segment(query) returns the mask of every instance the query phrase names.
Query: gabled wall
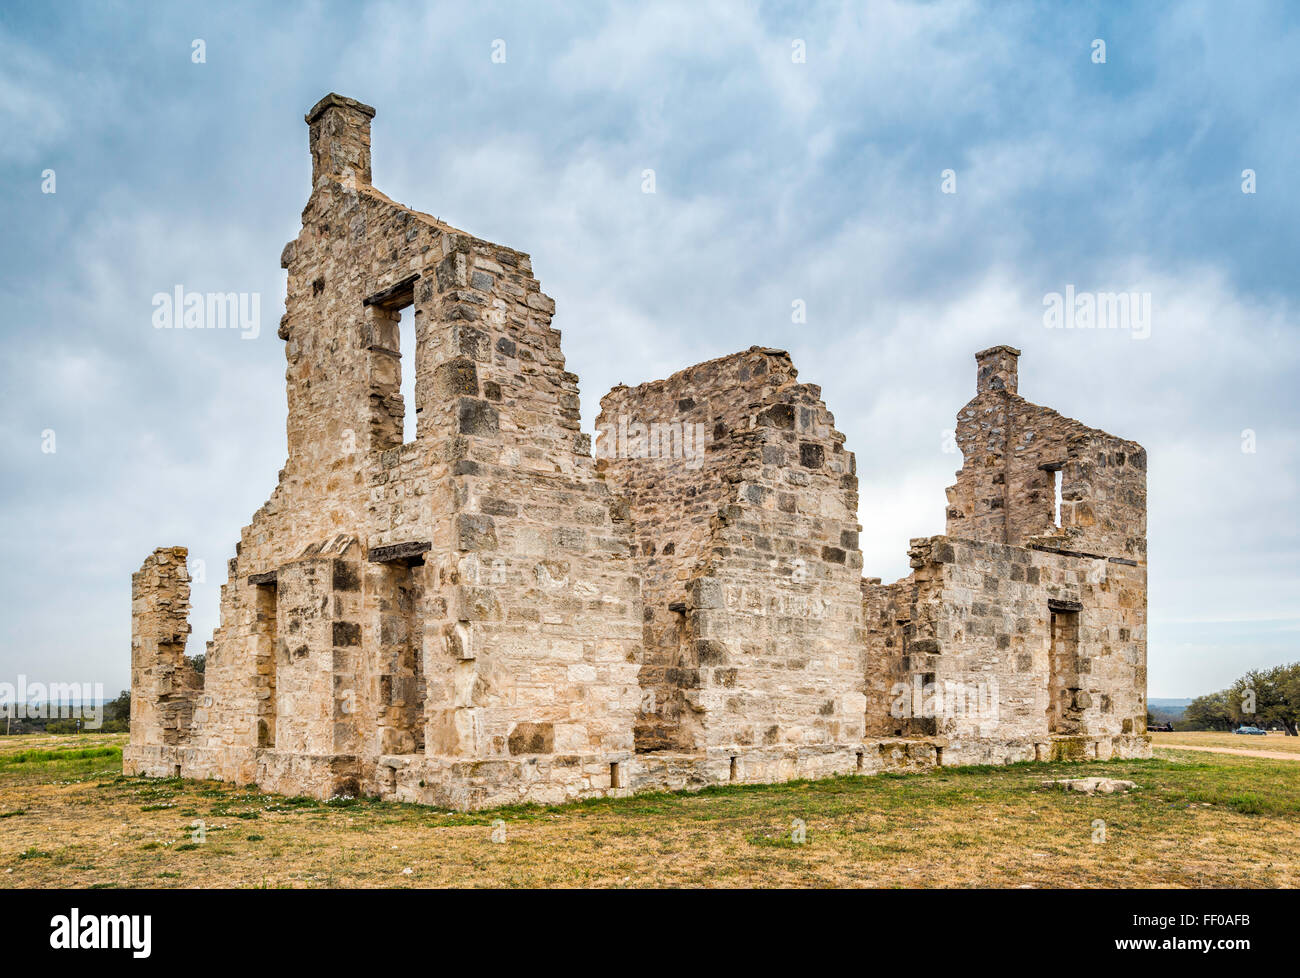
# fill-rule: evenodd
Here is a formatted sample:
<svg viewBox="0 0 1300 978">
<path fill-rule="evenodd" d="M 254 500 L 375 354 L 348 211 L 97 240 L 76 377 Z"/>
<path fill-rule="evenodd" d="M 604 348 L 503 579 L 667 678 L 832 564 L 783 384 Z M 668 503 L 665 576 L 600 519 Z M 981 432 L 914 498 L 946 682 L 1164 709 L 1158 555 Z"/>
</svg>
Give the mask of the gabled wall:
<svg viewBox="0 0 1300 978">
<path fill-rule="evenodd" d="M 1018 393 L 1018 349 L 1000 345 L 977 354 L 977 394 L 958 415 L 957 441 L 965 457 L 956 485 L 948 490 L 948 535 L 911 541 L 912 575 L 894 585 L 864 582 L 863 596 L 867 627 L 867 731 L 878 736 L 918 735 L 937 738 L 947 763 L 976 763 L 1071 757 L 1146 756 L 1146 452 L 1139 446 L 1025 401 Z M 1060 525 L 1055 525 L 1054 471 L 1060 469 L 1062 482 Z"/>
<path fill-rule="evenodd" d="M 314 184 L 299 236 L 283 250 L 289 292 L 279 335 L 285 341 L 289 455 L 274 492 L 243 532 L 222 593 L 221 625 L 213 635 L 201 703 L 181 734 L 187 774 L 237 778 L 291 791 L 396 790 L 397 768 L 414 770 L 424 759 L 494 761 L 525 767 L 583 758 L 609 780 L 609 765 L 632 750 L 642 609 L 624 522 L 615 521 L 608 489 L 595 475 L 588 437 L 580 433 L 577 377 L 566 370 L 557 332 L 549 326 L 555 303 L 541 292 L 527 255 L 474 238 L 393 202 L 370 185 L 369 131 L 372 108 L 330 95 L 308 114 Z M 398 350 L 397 317 L 404 306 L 415 319 L 416 350 Z M 400 402 L 401 370 L 416 370 L 416 406 Z M 170 760 L 134 754 L 127 765 L 153 772 Z M 417 409 L 415 440 L 401 445 L 402 417 Z"/>
<path fill-rule="evenodd" d="M 1066 549 L 1145 562 L 1146 512 L 1146 454 L 1140 445 L 1093 428 L 1025 400 L 1017 392 L 1017 349 L 1001 346 L 977 353 L 978 375 L 977 395 L 959 412 L 956 439 L 965 459 L 956 484 L 948 490 L 947 532 L 950 536 L 1023 546 L 1037 541 Z M 1054 472 L 1059 469 L 1062 499 L 1059 528 L 1055 523 Z"/>
</svg>

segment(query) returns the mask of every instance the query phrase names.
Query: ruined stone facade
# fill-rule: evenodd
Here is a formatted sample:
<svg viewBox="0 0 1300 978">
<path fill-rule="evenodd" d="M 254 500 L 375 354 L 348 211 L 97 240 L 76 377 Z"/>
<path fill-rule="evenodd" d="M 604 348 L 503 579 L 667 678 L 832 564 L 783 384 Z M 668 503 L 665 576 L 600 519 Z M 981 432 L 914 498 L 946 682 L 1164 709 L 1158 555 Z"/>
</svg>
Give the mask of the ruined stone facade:
<svg viewBox="0 0 1300 978">
<path fill-rule="evenodd" d="M 483 241 L 389 200 L 370 184 L 370 107 L 330 94 L 308 113 L 314 182 L 299 236 L 285 247 L 288 459 L 270 498 L 240 535 L 201 676 L 184 656 L 189 600 L 184 548 L 158 549 L 133 578 L 132 717 L 127 772 L 231 780 L 291 794 L 360 794 L 462 808 L 698 786 L 1054 757 L 1145 756 L 1145 458 L 1142 448 L 1025 402 L 1016 392 L 1017 351 L 1001 346 L 978 355 L 977 396 L 960 412 L 957 439 L 966 461 L 949 496 L 948 535 L 911 541 L 912 575 L 889 586 L 862 576 L 855 461 L 815 385 L 800 383 L 788 353 L 755 347 L 634 388 L 620 386 L 603 398 L 596 446 L 580 431 L 577 377 L 566 370 L 553 313 L 525 254 Z M 414 317 L 415 350 L 398 348 L 401 311 Z M 401 370 L 415 371 L 415 405 L 402 403 Z M 404 414 L 416 410 L 415 437 L 403 442 Z"/>
</svg>

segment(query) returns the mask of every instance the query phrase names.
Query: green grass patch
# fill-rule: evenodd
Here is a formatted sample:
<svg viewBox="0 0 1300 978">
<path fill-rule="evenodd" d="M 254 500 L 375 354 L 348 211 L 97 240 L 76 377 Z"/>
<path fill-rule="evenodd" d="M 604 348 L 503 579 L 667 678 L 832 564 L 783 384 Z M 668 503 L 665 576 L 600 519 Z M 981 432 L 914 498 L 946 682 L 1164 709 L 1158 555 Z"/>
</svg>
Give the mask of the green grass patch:
<svg viewBox="0 0 1300 978">
<path fill-rule="evenodd" d="M 801 849 L 811 844 L 811 834 L 807 835 L 802 842 L 795 842 L 792 832 L 783 835 L 753 834 L 747 837 L 747 842 L 752 845 L 767 848 L 778 848 Z"/>
<path fill-rule="evenodd" d="M 78 748 L 54 750 L 42 749 L 32 749 L 6 754 L 0 754 L 0 768 L 29 764 L 36 764 L 74 760 L 109 758 L 121 759 L 122 749 L 116 746 L 105 746 L 103 747 Z"/>
</svg>

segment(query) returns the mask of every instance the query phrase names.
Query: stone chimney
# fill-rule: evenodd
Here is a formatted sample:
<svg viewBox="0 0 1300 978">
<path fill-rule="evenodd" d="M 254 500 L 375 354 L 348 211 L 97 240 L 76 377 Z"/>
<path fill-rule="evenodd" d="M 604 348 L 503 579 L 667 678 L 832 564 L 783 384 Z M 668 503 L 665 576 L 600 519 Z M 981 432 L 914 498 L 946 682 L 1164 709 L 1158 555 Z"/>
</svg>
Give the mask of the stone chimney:
<svg viewBox="0 0 1300 978">
<path fill-rule="evenodd" d="M 1006 345 L 999 345 L 976 353 L 975 358 L 977 362 L 977 394 L 993 391 L 1004 391 L 1015 394 L 1018 388 L 1018 361 L 1021 351 Z"/>
<path fill-rule="evenodd" d="M 352 99 L 330 93 L 320 100 L 304 117 L 310 128 L 310 149 L 313 163 L 312 186 L 316 186 L 324 176 L 345 181 L 350 173 L 358 183 L 371 184 L 370 122 L 376 113 L 374 108 Z"/>
</svg>

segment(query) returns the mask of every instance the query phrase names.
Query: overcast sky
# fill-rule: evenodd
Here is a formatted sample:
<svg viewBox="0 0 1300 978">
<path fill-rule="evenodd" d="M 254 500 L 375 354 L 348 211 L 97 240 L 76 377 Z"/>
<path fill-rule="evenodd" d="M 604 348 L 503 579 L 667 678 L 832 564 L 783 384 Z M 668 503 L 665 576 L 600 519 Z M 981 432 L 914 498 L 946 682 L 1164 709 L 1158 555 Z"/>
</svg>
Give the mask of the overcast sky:
<svg viewBox="0 0 1300 978">
<path fill-rule="evenodd" d="M 790 350 L 803 380 L 818 384 L 859 463 L 865 573 L 891 580 L 907 574 L 907 539 L 944 531 L 945 493 L 961 458 L 943 450 L 957 410 L 974 393 L 974 351 L 1001 342 L 1021 347 L 1021 394 L 1145 446 L 1149 452 L 1150 696 L 1190 696 L 1222 687 L 1248 668 L 1300 659 L 1296 411 L 1300 385 L 1300 281 L 1297 277 L 1300 10 L 1284 3 L 1137 5 L 1133 12 L 1078 4 L 770 5 L 694 2 L 679 5 L 575 3 L 567 16 L 544 4 L 280 4 L 208 9 L 49 4 L 0 11 L 0 150 L 4 211 L 0 280 L 3 482 L 0 681 L 102 682 L 110 695 L 129 683 L 130 575 L 156 545 L 186 545 L 207 574 L 194 588 L 190 654 L 201 652 L 216 623 L 217 595 L 239 531 L 272 490 L 285 455 L 282 245 L 296 236 L 311 177 L 303 112 L 330 90 L 374 105 L 373 172 L 380 190 L 476 235 L 526 251 L 556 310 L 569 367 L 581 376 L 584 424 L 590 431 L 601 394 L 759 343 Z M 262 333 L 153 329 L 151 298 L 174 288 L 260 294 Z M 1043 297 L 1064 290 L 1150 293 L 1151 331 L 1047 329 Z M 806 323 L 791 322 L 796 299 L 806 304 Z"/>
</svg>

